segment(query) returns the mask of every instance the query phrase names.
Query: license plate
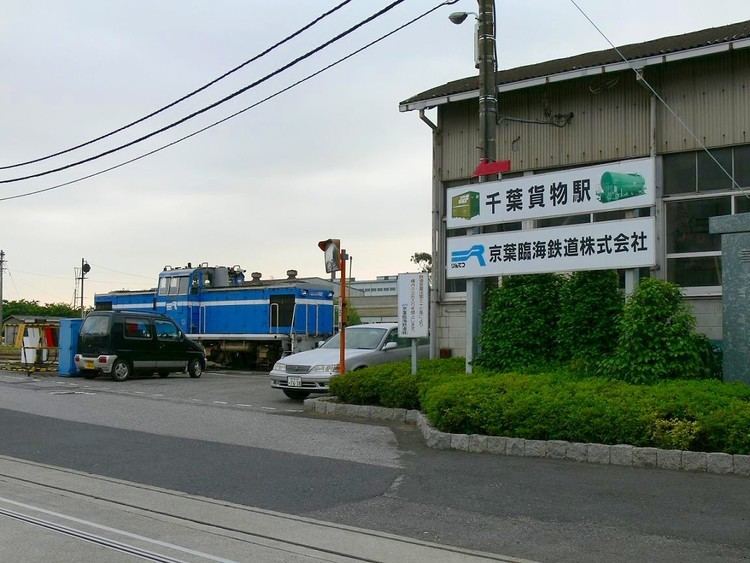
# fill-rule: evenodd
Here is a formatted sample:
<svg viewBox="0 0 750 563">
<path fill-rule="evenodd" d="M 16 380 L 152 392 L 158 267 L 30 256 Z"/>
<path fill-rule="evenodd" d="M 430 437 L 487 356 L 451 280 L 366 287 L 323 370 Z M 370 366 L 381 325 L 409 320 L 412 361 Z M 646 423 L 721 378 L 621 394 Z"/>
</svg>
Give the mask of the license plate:
<svg viewBox="0 0 750 563">
<path fill-rule="evenodd" d="M 290 387 L 301 387 L 302 385 L 301 377 L 294 377 L 291 376 L 287 377 L 287 385 Z"/>
<path fill-rule="evenodd" d="M 85 361 L 85 368 L 88 369 L 93 369 L 94 367 L 94 362 L 92 361 Z"/>
</svg>

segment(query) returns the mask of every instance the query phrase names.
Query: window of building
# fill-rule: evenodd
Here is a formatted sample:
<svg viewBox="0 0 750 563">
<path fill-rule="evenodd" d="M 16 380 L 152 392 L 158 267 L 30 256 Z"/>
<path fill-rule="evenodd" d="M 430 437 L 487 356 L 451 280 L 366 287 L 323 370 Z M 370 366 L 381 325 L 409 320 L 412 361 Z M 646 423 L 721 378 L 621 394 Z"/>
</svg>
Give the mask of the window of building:
<svg viewBox="0 0 750 563">
<path fill-rule="evenodd" d="M 666 226 L 666 261 L 667 279 L 685 288 L 695 288 L 697 293 L 717 291 L 721 284 L 721 236 L 709 233 L 709 221 L 710 217 L 746 212 L 750 212 L 750 199 L 742 195 L 733 195 L 736 191 L 731 178 L 703 151 L 664 155 L 663 162 Z M 750 187 L 750 144 L 738 147 L 712 149 L 711 154 L 729 172 L 740 187 Z"/>
</svg>

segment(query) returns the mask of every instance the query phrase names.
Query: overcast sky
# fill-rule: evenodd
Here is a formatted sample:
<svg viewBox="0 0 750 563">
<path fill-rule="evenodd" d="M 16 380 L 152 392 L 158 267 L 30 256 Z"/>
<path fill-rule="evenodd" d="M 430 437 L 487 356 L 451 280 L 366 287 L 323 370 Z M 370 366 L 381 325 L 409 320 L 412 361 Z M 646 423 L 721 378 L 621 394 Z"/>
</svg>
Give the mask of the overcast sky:
<svg viewBox="0 0 750 563">
<path fill-rule="evenodd" d="M 93 267 L 87 282 L 87 303 L 92 303 L 92 291 L 151 288 L 164 264 L 202 263 L 241 266 L 280 279 L 290 267 L 306 276 L 325 275 L 317 240 L 338 236 L 353 257 L 353 276 L 362 279 L 412 270 L 411 253 L 430 250 L 431 137 L 416 113 L 399 113 L 397 102 L 431 87 L 473 74 L 473 25 L 453 26 L 446 17 L 452 11 L 476 9 L 476 0 L 460 0 L 298 88 L 209 131 L 130 166 L 42 195 L 0 203 L 0 246 L 6 253 L 5 298 L 70 303 L 74 291 L 73 269 L 84 256 Z M 0 165 L 13 164 L 75 145 L 138 118 L 209 81 L 312 20 L 340 0 L 177 0 L 65 1 L 3 0 L 0 17 Z M 499 67 L 506 68 L 607 48 L 604 41 L 568 0 L 497 0 Z M 408 0 L 383 17 L 267 83 L 171 131 L 97 161 L 46 177 L 0 186 L 0 196 L 47 187 L 111 166 L 157 147 L 249 105 L 386 32 L 438 3 L 434 0 Z M 385 6 L 388 0 L 356 0 L 297 39 L 190 100 L 145 123 L 90 147 L 35 165 L 0 171 L 0 180 L 35 173 L 96 154 L 156 129 L 243 87 Z M 632 0 L 626 4 L 600 0 L 578 0 L 616 44 L 626 44 L 750 19 L 748 0 Z"/>
</svg>

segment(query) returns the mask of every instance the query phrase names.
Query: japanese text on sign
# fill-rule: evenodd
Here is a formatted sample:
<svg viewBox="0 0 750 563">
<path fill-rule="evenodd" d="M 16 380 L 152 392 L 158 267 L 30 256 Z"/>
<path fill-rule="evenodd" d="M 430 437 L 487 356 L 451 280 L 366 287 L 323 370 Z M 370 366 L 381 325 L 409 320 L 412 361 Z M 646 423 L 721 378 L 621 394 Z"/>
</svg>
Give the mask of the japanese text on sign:
<svg viewBox="0 0 750 563">
<path fill-rule="evenodd" d="M 451 188 L 448 192 L 449 211 L 446 218 L 448 228 L 460 228 L 539 218 L 644 207 L 654 205 L 655 168 L 653 159 L 646 158 L 572 169 Z"/>
<path fill-rule="evenodd" d="M 399 324 L 398 333 L 399 337 L 414 338 L 428 337 L 429 324 L 428 314 L 429 302 L 429 276 L 426 272 L 417 274 L 399 274 L 397 283 Z"/>
<path fill-rule="evenodd" d="M 499 275 L 599 269 L 635 268 L 655 265 L 655 225 L 653 217 L 640 218 L 525 231 L 448 238 L 447 278 L 495 276 Z"/>
</svg>

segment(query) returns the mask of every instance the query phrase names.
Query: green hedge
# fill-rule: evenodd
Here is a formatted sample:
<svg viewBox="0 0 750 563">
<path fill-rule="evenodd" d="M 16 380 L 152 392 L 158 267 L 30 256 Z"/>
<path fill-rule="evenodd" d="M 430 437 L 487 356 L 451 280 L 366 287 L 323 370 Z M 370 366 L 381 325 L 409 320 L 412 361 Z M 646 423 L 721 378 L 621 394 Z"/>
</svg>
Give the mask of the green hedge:
<svg viewBox="0 0 750 563">
<path fill-rule="evenodd" d="M 638 385 L 597 377 L 573 377 L 563 372 L 534 375 L 481 373 L 468 376 L 463 373 L 463 359 L 422 362 L 417 376 L 411 376 L 408 363 L 386 364 L 336 377 L 331 382 L 332 392 L 344 402 L 406 408 L 421 408 L 436 427 L 445 432 L 496 435 L 533 439 L 550 439 L 611 444 L 624 443 L 640 446 L 750 454 L 750 387 L 742 384 L 727 384 L 713 380 L 682 380 L 666 381 L 651 385 Z"/>
</svg>

